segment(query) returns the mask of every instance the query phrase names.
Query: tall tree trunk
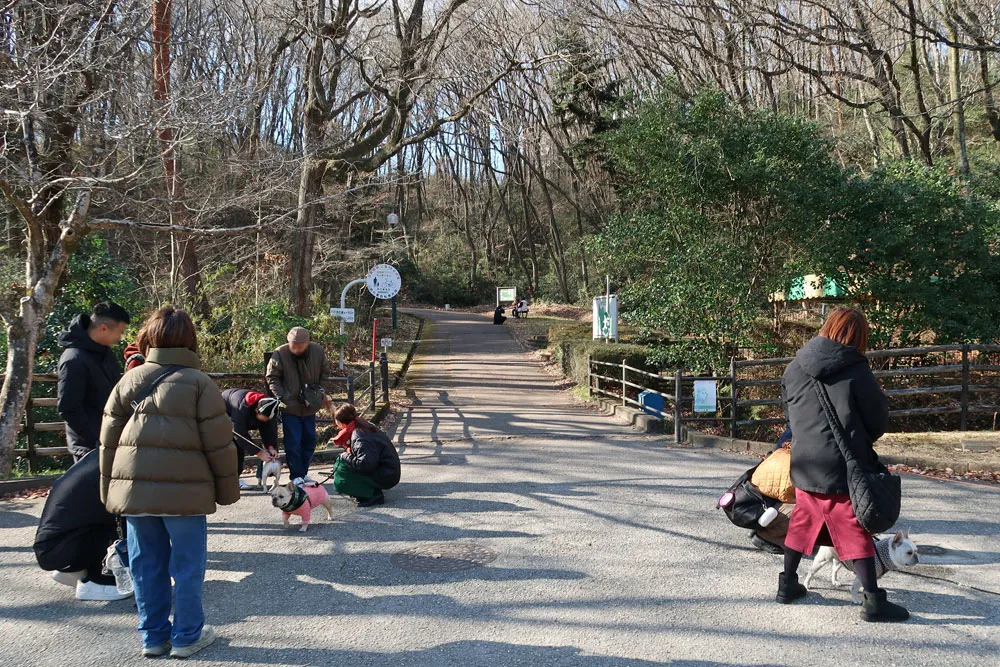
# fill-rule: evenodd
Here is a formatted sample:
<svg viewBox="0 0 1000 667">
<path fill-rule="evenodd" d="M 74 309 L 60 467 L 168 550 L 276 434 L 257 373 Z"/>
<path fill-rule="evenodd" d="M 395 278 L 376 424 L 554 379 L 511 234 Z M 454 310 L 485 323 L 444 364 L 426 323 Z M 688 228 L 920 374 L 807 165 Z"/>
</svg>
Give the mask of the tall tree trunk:
<svg viewBox="0 0 1000 667">
<path fill-rule="evenodd" d="M 186 227 L 188 217 L 184 201 L 184 183 L 175 152 L 175 133 L 169 122 L 170 79 L 171 57 L 170 50 L 172 0 L 154 0 L 152 20 L 152 42 L 154 98 L 159 104 L 159 111 L 163 116 L 157 119 L 161 161 L 163 166 L 169 203 L 170 224 Z M 188 307 L 205 317 L 211 312 L 203 289 L 197 243 L 193 237 L 183 232 L 175 232 L 172 236 L 179 269 L 186 293 Z"/>
<path fill-rule="evenodd" d="M 947 35 L 952 44 L 949 48 L 949 83 L 950 93 L 955 106 L 954 120 L 955 128 L 956 151 L 959 159 L 959 170 L 962 175 L 968 175 L 970 171 L 966 135 L 965 108 L 961 83 L 961 54 L 958 46 L 959 36 L 955 15 L 957 8 L 956 3 L 949 3 L 946 24 Z"/>
</svg>

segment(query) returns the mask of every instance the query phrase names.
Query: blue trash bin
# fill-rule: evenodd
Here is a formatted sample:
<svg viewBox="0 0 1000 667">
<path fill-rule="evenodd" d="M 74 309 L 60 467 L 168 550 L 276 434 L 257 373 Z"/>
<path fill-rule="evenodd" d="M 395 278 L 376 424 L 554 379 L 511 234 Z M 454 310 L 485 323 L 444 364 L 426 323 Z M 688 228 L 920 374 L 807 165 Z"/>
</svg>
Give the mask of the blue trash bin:
<svg viewBox="0 0 1000 667">
<path fill-rule="evenodd" d="M 664 410 L 665 405 L 663 396 L 650 390 L 646 390 L 639 393 L 638 399 L 640 404 L 642 405 L 643 411 L 657 418 L 662 418 L 662 414 Z"/>
</svg>

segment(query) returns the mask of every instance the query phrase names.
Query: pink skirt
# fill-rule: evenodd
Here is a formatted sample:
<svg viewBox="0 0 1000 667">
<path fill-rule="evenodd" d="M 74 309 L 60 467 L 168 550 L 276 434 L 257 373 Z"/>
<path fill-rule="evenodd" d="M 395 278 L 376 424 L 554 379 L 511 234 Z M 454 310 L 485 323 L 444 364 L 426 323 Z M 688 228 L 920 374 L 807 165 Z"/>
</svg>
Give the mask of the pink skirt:
<svg viewBox="0 0 1000 667">
<path fill-rule="evenodd" d="M 849 495 L 843 494 L 824 494 L 812 493 L 796 489 L 796 504 L 791 516 L 784 544 L 791 549 L 809 555 L 813 554 L 817 544 L 823 544 L 827 539 L 831 542 L 840 560 L 853 560 L 873 557 L 875 553 L 872 535 L 861 527 L 855 515 Z"/>
</svg>

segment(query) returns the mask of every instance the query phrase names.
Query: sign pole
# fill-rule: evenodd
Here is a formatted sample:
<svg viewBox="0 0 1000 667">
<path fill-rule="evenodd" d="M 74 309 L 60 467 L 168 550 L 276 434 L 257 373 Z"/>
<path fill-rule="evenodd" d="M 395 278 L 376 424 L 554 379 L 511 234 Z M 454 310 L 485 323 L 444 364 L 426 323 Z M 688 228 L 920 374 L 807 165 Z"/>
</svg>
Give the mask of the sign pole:
<svg viewBox="0 0 1000 667">
<path fill-rule="evenodd" d="M 606 286 L 605 307 L 610 315 L 610 278 L 608 274 L 606 274 Z M 606 339 L 606 343 L 610 343 L 610 326 L 608 332 Z"/>
<path fill-rule="evenodd" d="M 397 328 L 397 301 L 396 297 L 391 298 L 392 318 L 392 329 L 395 331 Z"/>
<path fill-rule="evenodd" d="M 351 281 L 345 287 L 342 292 L 340 304 L 343 310 L 346 306 L 346 297 L 348 291 L 352 286 L 365 283 L 366 279 L 362 278 Z M 344 345 L 342 341 L 340 348 L 339 363 L 339 369 L 343 371 L 344 365 Z M 345 323 L 343 318 L 340 319 L 340 335 L 342 339 L 345 333 Z"/>
</svg>

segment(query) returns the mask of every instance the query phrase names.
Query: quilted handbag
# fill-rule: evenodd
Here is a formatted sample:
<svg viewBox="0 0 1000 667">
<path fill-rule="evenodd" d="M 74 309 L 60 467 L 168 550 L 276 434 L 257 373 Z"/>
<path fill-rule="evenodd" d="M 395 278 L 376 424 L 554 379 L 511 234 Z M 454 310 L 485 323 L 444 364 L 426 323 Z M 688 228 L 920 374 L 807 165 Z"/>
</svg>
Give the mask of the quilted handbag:
<svg viewBox="0 0 1000 667">
<path fill-rule="evenodd" d="M 898 519 L 901 508 L 901 481 L 899 476 L 894 475 L 881 463 L 868 466 L 858 461 L 848 445 L 847 433 L 836 412 L 825 386 L 820 381 L 813 379 L 815 390 L 832 429 L 835 440 L 846 462 L 849 493 L 855 514 L 861 526 L 870 533 L 883 533 L 891 529 Z"/>
</svg>

